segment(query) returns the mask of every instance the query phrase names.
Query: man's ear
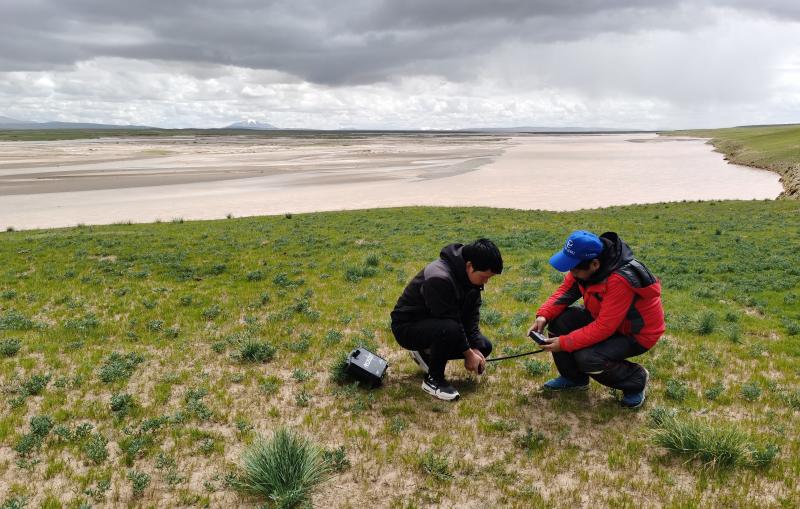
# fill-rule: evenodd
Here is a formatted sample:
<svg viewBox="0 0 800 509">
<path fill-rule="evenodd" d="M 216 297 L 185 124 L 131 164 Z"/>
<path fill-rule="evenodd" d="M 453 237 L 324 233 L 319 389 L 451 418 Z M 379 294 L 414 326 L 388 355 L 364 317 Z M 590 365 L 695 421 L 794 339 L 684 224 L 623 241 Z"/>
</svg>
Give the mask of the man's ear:
<svg viewBox="0 0 800 509">
<path fill-rule="evenodd" d="M 594 258 L 590 264 L 591 268 L 593 271 L 597 270 L 600 266 L 600 261 L 598 258 Z"/>
<path fill-rule="evenodd" d="M 472 271 L 474 271 L 474 268 L 471 261 L 466 261 L 466 265 L 465 263 L 466 268 L 466 272 L 469 273 Z"/>
</svg>

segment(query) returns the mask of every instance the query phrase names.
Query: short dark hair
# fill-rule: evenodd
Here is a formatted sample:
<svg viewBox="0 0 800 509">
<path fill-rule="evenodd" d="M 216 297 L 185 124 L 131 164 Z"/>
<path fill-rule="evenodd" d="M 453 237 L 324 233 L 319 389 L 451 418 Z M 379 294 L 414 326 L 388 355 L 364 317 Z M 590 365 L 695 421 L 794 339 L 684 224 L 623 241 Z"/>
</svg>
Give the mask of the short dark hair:
<svg viewBox="0 0 800 509">
<path fill-rule="evenodd" d="M 465 261 L 471 262 L 474 270 L 481 271 L 491 270 L 494 274 L 501 274 L 503 269 L 503 262 L 501 254 L 496 245 L 490 240 L 482 238 L 474 242 L 463 246 L 462 255 Z"/>
</svg>

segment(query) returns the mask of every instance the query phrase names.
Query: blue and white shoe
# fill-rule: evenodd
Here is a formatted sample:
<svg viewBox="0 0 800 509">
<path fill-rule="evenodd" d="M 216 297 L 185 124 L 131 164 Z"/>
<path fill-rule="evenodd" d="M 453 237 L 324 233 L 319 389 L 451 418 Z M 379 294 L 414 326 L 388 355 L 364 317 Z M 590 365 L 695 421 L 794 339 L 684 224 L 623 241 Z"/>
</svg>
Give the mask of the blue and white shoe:
<svg viewBox="0 0 800 509">
<path fill-rule="evenodd" d="M 625 408 L 633 409 L 640 408 L 644 404 L 646 397 L 647 384 L 649 379 L 649 373 L 647 369 L 643 368 L 645 372 L 645 384 L 642 391 L 633 393 L 624 393 L 620 403 Z"/>
<path fill-rule="evenodd" d="M 572 380 L 560 375 L 559 377 L 549 380 L 543 384 L 543 388 L 547 390 L 557 391 L 568 390 L 587 390 L 589 386 L 588 379 L 583 383 Z"/>
</svg>

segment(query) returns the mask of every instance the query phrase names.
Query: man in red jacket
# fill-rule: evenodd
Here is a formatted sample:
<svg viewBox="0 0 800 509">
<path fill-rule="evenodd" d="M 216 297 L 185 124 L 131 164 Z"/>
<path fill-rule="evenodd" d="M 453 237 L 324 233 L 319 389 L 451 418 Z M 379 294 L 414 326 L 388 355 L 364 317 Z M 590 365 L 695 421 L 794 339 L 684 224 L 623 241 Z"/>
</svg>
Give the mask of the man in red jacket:
<svg viewBox="0 0 800 509">
<path fill-rule="evenodd" d="M 640 365 L 625 359 L 639 355 L 649 350 L 665 332 L 665 325 L 660 283 L 642 263 L 635 259 L 629 247 L 613 232 L 604 233 L 599 237 L 590 232 L 579 230 L 570 235 L 561 251 L 551 257 L 550 263 L 556 270 L 567 273 L 562 284 L 536 312 L 537 317 L 530 330 L 542 332 L 547 325 L 551 340 L 541 348 L 551 352 L 560 376 L 545 383 L 543 388 L 551 390 L 587 389 L 590 377 L 602 384 L 623 391 L 622 406 L 636 409 L 643 404 L 649 373 Z M 569 307 L 582 296 L 584 305 L 580 307 Z"/>
</svg>

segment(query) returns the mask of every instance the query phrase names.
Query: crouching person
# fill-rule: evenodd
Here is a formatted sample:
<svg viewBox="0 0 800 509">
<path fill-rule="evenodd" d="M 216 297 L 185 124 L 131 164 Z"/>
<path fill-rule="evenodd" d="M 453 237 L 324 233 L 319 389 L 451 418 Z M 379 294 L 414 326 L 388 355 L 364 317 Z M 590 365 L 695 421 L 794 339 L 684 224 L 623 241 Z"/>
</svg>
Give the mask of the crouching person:
<svg viewBox="0 0 800 509">
<path fill-rule="evenodd" d="M 551 341 L 542 348 L 551 352 L 560 376 L 545 383 L 543 388 L 551 390 L 586 389 L 591 378 L 604 385 L 623 392 L 622 407 L 639 408 L 644 402 L 649 373 L 642 366 L 627 359 L 644 353 L 654 346 L 665 330 L 660 283 L 642 263 L 635 259 L 628 245 L 612 232 L 604 233 L 599 237 L 587 231 L 576 231 L 569 236 L 562 250 L 551 257 L 550 263 L 556 270 L 567 273 L 563 282 L 536 313 L 537 317 L 531 329 L 542 332 L 547 325 Z M 583 307 L 568 307 L 582 297 Z"/>
<path fill-rule="evenodd" d="M 481 305 L 481 292 L 490 278 L 502 272 L 503 263 L 500 251 L 490 240 L 481 239 L 471 244 L 449 244 L 441 250 L 439 259 L 430 263 L 409 282 L 391 313 L 391 327 L 397 342 L 404 348 L 410 351 L 410 355 L 425 373 L 422 390 L 441 400 L 455 400 L 460 394 L 445 380 L 445 368 L 448 360 L 463 359 L 466 370 L 481 374 L 485 368 L 486 358 L 492 350 L 492 344 L 479 330 L 479 309 Z"/>
</svg>

